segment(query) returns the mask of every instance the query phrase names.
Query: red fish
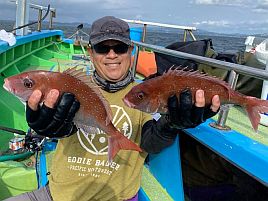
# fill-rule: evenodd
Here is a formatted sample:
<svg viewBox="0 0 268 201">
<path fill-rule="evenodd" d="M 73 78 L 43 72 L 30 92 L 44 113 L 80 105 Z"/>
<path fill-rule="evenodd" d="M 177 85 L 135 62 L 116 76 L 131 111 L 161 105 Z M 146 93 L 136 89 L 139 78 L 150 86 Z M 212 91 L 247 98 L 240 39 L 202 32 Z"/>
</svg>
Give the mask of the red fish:
<svg viewBox="0 0 268 201">
<path fill-rule="evenodd" d="M 123 100 L 126 105 L 133 108 L 149 113 L 156 113 L 154 112 L 164 113 L 164 114 L 168 112 L 167 107 L 167 100 L 169 96 L 176 94 L 178 98 L 178 96 L 182 90 L 190 89 L 193 94 L 200 89 L 204 90 L 205 94 L 206 105 L 210 105 L 213 95 L 219 95 L 221 104 L 233 104 L 242 106 L 247 112 L 252 125 L 253 129 L 257 132 L 259 121 L 260 123 L 260 117 L 259 113 L 268 113 L 268 101 L 259 99 L 254 97 L 246 96 L 238 92 L 231 89 L 229 85 L 225 82 L 217 78 L 208 76 L 207 74 L 202 74 L 198 71 L 188 71 L 176 69 L 172 69 L 165 73 L 161 76 L 150 79 L 140 84 L 133 87 L 129 93 L 125 96 Z M 193 96 L 193 104 L 196 97 Z"/>
<path fill-rule="evenodd" d="M 112 123 L 112 113 L 108 103 L 102 95 L 97 85 L 95 85 L 82 69 L 78 70 L 72 68 L 60 73 L 61 72 L 38 71 L 32 71 L 26 72 L 13 76 L 9 77 L 4 80 L 4 88 L 18 97 L 23 101 L 27 101 L 34 90 L 38 89 L 43 93 L 42 101 L 43 101 L 51 89 L 58 89 L 61 95 L 64 92 L 69 92 L 75 94 L 75 96 L 80 103 L 80 108 L 74 118 L 74 122 L 78 128 L 82 128 L 88 133 L 96 131 L 96 128 L 99 128 L 105 132 L 108 136 L 108 156 L 109 160 L 113 159 L 120 149 L 142 151 L 140 147 L 126 137 L 116 129 Z"/>
</svg>

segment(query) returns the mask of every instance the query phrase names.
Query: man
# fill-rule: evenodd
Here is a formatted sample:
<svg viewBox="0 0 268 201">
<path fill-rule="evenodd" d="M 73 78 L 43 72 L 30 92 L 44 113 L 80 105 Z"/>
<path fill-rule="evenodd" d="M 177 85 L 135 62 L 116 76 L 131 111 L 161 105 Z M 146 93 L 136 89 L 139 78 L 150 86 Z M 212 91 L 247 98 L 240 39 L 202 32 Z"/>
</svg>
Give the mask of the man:
<svg viewBox="0 0 268 201">
<path fill-rule="evenodd" d="M 192 94 L 188 91 L 181 92 L 178 105 L 178 98 L 174 96 L 170 97 L 168 102 L 169 110 L 169 115 L 162 116 L 158 121 L 152 120 L 151 116 L 140 111 L 129 108 L 123 104 L 122 98 L 135 84 L 129 70 L 131 66 L 131 53 L 132 49 L 128 24 L 120 19 L 110 16 L 106 16 L 95 21 L 92 25 L 90 36 L 90 46 L 89 53 L 96 70 L 92 76 L 94 81 L 99 85 L 104 96 L 110 104 L 114 117 L 114 125 L 131 140 L 142 147 L 143 152 L 121 150 L 112 161 L 108 161 L 107 152 L 107 137 L 102 131 L 94 133 L 86 133 L 81 129 L 77 129 L 73 124 L 72 119 L 79 108 L 79 103 L 72 94 L 66 93 L 60 98 L 58 90 L 51 90 L 42 107 L 38 107 L 42 93 L 35 90 L 28 101 L 26 115 L 29 126 L 39 134 L 44 136 L 48 135 L 63 138 L 59 140 L 52 164 L 51 173 L 48 185 L 34 192 L 22 195 L 19 200 L 62 200 L 67 201 L 71 200 L 88 201 L 99 200 L 103 201 L 108 200 L 138 200 L 137 193 L 140 187 L 141 175 L 144 161 L 148 153 L 157 153 L 173 143 L 178 131 L 185 128 L 194 127 L 201 123 L 206 119 L 216 114 L 220 105 L 219 96 L 213 96 L 211 108 L 205 108 L 204 92 L 200 89 L 196 94 L 196 102 L 192 107 Z"/>
</svg>

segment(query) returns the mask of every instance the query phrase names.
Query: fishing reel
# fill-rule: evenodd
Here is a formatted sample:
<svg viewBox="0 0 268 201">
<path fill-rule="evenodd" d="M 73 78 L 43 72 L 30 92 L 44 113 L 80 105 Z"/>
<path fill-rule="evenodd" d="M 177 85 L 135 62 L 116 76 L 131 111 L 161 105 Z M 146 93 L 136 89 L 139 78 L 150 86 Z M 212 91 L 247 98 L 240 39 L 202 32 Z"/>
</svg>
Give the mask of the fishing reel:
<svg viewBox="0 0 268 201">
<path fill-rule="evenodd" d="M 24 151 L 24 150 L 34 152 L 41 151 L 46 138 L 46 137 L 38 135 L 31 129 L 28 130 L 28 132 L 25 132 L 25 131 L 7 127 L 3 126 L 0 125 L 0 130 L 8 132 L 13 134 L 15 137 L 10 140 L 9 143 L 9 147 L 10 151 L 16 152 L 16 153 Z M 21 137 L 21 136 L 25 136 L 26 137 Z"/>
<path fill-rule="evenodd" d="M 44 145 L 44 144 L 46 137 L 44 136 L 39 135 L 35 133 L 31 128 L 30 130 L 25 136 L 25 142 L 24 146 L 28 151 L 35 152 L 41 151 Z"/>
</svg>

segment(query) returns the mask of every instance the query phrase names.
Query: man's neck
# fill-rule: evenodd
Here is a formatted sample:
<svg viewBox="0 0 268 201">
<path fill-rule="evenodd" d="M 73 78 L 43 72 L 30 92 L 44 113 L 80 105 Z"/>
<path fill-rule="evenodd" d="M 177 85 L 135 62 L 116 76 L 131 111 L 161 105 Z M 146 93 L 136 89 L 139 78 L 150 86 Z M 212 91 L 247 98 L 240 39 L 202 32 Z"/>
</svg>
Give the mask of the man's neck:
<svg viewBox="0 0 268 201">
<path fill-rule="evenodd" d="M 98 75 L 96 71 L 94 71 L 93 76 L 94 81 L 106 91 L 112 93 L 122 89 L 126 87 L 130 83 L 134 81 L 134 78 L 132 76 L 130 70 L 127 75 L 124 79 L 116 82 L 108 81 Z"/>
</svg>

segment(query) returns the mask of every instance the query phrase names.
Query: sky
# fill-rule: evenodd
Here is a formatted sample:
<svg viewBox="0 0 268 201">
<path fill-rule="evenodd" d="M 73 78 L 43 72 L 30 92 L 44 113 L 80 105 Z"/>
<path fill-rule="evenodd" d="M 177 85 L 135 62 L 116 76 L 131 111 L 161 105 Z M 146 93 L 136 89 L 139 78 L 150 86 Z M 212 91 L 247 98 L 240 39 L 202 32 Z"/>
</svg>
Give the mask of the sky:
<svg viewBox="0 0 268 201">
<path fill-rule="evenodd" d="M 87 23 L 91 24 L 96 19 L 108 15 L 112 15 L 121 18 L 135 20 L 139 20 L 187 26 L 193 26 L 199 29 L 221 33 L 264 34 L 268 34 L 268 0 L 31 0 L 31 3 L 42 5 L 44 6 L 49 4 L 57 11 L 55 21 L 60 22 L 70 22 Z M 0 20 L 11 20 L 15 19 L 15 13 L 16 9 L 15 4 L 8 0 L 0 0 Z M 37 10 L 32 10 L 30 20 L 36 20 Z"/>
</svg>

